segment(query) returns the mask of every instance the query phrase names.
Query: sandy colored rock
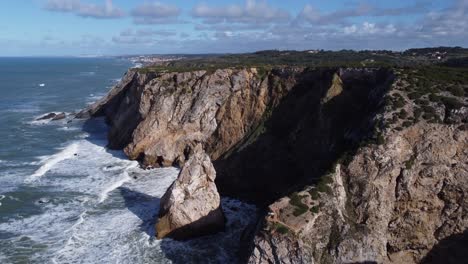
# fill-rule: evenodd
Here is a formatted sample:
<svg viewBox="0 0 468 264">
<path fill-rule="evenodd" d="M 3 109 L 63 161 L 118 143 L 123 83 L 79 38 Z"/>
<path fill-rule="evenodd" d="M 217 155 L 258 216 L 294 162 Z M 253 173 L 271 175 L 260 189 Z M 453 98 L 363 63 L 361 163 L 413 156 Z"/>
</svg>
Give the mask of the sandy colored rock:
<svg viewBox="0 0 468 264">
<path fill-rule="evenodd" d="M 224 217 L 220 203 L 220 197 L 218 193 L 214 182 L 216 173 L 208 155 L 203 152 L 201 145 L 197 145 L 188 161 L 185 164 L 175 182 L 169 188 L 161 199 L 160 206 L 159 219 L 156 225 L 157 238 L 169 237 L 177 239 L 186 239 L 209 234 L 222 230 L 224 227 Z"/>
</svg>

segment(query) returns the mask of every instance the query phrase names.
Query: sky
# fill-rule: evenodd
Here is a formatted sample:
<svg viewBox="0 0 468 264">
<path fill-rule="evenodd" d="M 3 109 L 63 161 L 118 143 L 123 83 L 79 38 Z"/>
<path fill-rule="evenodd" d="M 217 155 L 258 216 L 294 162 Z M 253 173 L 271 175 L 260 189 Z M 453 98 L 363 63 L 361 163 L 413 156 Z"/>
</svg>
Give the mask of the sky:
<svg viewBox="0 0 468 264">
<path fill-rule="evenodd" d="M 468 0 L 395 0 L 389 1 L 367 0 L 327 0 L 217 0 L 170 0 L 153 1 L 149 0 L 1 0 L 0 5 L 0 56 L 61 56 L 200 53 L 235 53 L 271 49 L 285 50 L 290 49 L 298 50 L 321 49 L 329 50 L 352 49 L 379 49 L 402 50 L 415 47 L 452 46 L 468 47 Z"/>
</svg>

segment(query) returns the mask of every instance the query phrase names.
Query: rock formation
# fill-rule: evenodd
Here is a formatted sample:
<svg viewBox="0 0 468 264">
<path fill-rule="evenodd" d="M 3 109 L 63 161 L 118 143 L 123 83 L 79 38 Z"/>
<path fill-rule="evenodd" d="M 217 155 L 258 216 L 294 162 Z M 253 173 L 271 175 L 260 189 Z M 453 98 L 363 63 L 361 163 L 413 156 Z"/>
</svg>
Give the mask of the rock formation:
<svg viewBox="0 0 468 264">
<path fill-rule="evenodd" d="M 220 203 L 220 197 L 218 193 L 214 182 L 216 173 L 208 155 L 203 152 L 201 145 L 197 145 L 190 157 L 181 170 L 179 175 L 175 182 L 171 185 L 162 198 L 160 204 L 159 219 L 156 226 L 156 232 L 158 238 L 170 237 L 178 239 L 182 239 L 191 238 L 196 236 L 209 234 L 223 229 L 224 225 L 224 217 Z"/>
<path fill-rule="evenodd" d="M 380 263 L 417 263 L 440 241 L 450 236 L 463 233 L 468 226 L 468 201 L 467 197 L 468 175 L 468 140 L 466 132 L 441 125 L 419 124 L 397 133 L 388 132 L 384 145 L 361 148 L 347 165 L 337 165 L 335 171 L 328 176 L 330 179 L 324 192 L 319 192 L 312 186 L 298 193 L 301 200 L 309 209 L 301 215 L 296 216 L 292 213 L 298 208 L 290 202 L 275 208 L 276 221 L 266 218 L 264 223 L 268 230 L 259 230 L 255 237 L 255 247 L 248 263 L 275 263 L 276 259 L 285 259 L 284 263 L 359 263 L 368 261 Z M 286 227 L 286 231 L 278 232 L 278 223 Z M 296 252 L 289 249 L 296 246 Z M 275 245 L 279 243 L 287 244 L 283 246 Z"/>
<path fill-rule="evenodd" d="M 46 120 L 50 120 L 55 121 L 60 120 L 66 118 L 66 114 L 63 112 L 57 114 L 52 112 L 47 114 L 46 114 L 36 119 L 36 121 Z"/>
<path fill-rule="evenodd" d="M 244 234 L 251 245 L 246 262 L 253 263 L 352 263 L 356 262 L 413 263 L 440 256 L 433 252 L 439 243 L 463 235 L 468 227 L 467 216 L 467 108 L 463 100 L 447 96 L 445 91 L 432 95 L 410 94 L 413 86 L 408 84 L 414 71 L 400 72 L 375 68 L 355 69 L 283 67 L 272 69 L 259 68 L 206 70 L 187 72 L 144 72 L 134 69 L 102 100 L 80 113 L 78 117 L 105 115 L 110 126 L 109 147 L 123 149 L 130 159 L 136 159 L 146 166 L 182 166 L 181 174 L 163 198 L 158 229 L 158 237 L 170 236 L 184 239 L 219 229 L 222 217 L 217 190 L 224 195 L 250 200 L 270 211 L 264 219 L 260 219 L 255 232 Z M 217 174 L 215 185 L 213 165 Z M 205 205 L 206 198 L 213 202 Z"/>
</svg>

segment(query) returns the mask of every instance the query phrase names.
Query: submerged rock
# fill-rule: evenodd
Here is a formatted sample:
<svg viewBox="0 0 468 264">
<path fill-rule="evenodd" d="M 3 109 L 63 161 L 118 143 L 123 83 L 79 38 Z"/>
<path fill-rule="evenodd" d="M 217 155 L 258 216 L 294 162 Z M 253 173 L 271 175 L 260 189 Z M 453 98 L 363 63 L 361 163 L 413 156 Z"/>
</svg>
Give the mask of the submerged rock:
<svg viewBox="0 0 468 264">
<path fill-rule="evenodd" d="M 158 223 L 156 224 L 157 238 L 169 237 L 177 239 L 186 239 L 198 236 L 214 233 L 223 229 L 225 220 L 220 203 L 220 197 L 214 182 L 216 175 L 215 170 L 208 155 L 202 149 L 201 145 L 197 145 L 192 155 L 182 169 L 177 179 L 169 188 L 161 199 L 161 203 Z"/>
</svg>

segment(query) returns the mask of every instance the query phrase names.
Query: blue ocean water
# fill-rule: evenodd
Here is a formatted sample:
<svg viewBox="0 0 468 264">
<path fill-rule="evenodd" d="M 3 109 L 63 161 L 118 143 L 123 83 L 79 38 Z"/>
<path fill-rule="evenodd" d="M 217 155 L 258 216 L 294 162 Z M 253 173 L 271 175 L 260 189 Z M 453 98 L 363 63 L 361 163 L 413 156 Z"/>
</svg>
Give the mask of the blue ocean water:
<svg viewBox="0 0 468 264">
<path fill-rule="evenodd" d="M 159 205 L 159 199 L 178 174 L 178 170 L 174 168 L 142 170 L 135 161 L 130 161 L 119 151 L 112 151 L 106 148 L 106 126 L 102 118 L 89 122 L 74 119 L 73 114 L 104 95 L 119 79 L 131 65 L 129 61 L 107 58 L 0 58 L 0 263 L 228 263 L 237 261 L 239 240 L 244 227 L 254 221 L 255 207 L 229 198 L 223 198 L 223 207 L 228 220 L 226 231 L 219 234 L 184 242 L 155 239 L 153 226 Z M 37 118 L 49 112 L 67 112 L 67 118 L 56 121 L 36 121 Z"/>
</svg>

